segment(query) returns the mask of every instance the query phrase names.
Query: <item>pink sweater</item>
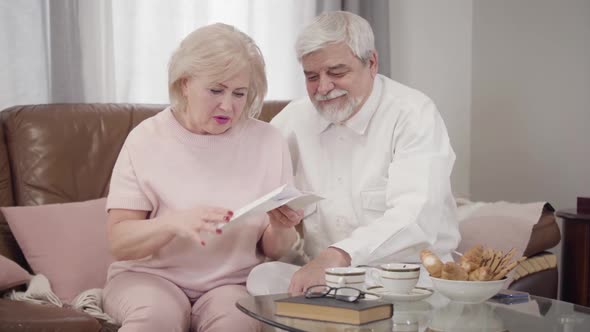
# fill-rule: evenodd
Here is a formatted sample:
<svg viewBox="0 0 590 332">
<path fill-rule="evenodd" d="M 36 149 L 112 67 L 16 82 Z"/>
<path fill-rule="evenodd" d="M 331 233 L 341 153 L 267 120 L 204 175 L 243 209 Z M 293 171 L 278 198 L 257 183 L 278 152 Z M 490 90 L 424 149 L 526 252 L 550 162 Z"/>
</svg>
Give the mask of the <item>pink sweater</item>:
<svg viewBox="0 0 590 332">
<path fill-rule="evenodd" d="M 292 167 L 288 148 L 279 131 L 267 123 L 252 119 L 240 123 L 221 135 L 198 135 L 187 130 L 177 121 L 169 108 L 144 121 L 131 131 L 124 144 L 113 171 L 107 205 L 107 210 L 113 208 L 151 211 L 149 218 L 201 205 L 219 206 L 235 210 L 277 187 L 283 184 L 292 182 Z M 197 296 L 220 285 L 244 283 L 251 269 L 264 260 L 256 246 L 269 222 L 265 213 L 249 219 L 235 227 L 226 227 L 221 235 L 202 233 L 206 243 L 204 247 L 188 239 L 175 238 L 155 254 L 140 260 L 115 262 L 109 267 L 108 281 L 123 270 L 151 273 L 167 279 L 179 286 L 192 296 Z"/>
</svg>

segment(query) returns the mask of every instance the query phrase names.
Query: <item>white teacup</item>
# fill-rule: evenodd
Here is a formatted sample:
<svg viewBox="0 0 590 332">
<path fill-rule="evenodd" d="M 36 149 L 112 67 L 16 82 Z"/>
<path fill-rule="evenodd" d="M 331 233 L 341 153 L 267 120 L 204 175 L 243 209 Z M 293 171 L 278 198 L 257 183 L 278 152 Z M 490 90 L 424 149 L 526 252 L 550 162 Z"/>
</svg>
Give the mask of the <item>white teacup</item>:
<svg viewBox="0 0 590 332">
<path fill-rule="evenodd" d="M 332 268 L 327 268 L 325 271 L 325 275 L 326 285 L 332 287 L 338 288 L 345 287 L 349 287 L 358 289 L 363 291 L 366 289 L 365 282 L 366 271 L 362 268 L 346 267 L 336 267 Z M 341 290 L 343 291 L 338 291 L 343 295 L 348 295 L 345 290 Z"/>
<path fill-rule="evenodd" d="M 370 269 L 370 277 L 387 291 L 396 294 L 408 294 L 415 287 L 418 282 L 420 273 L 420 265 L 415 264 L 395 263 L 390 263 L 386 264 L 382 264 L 377 268 Z"/>
</svg>

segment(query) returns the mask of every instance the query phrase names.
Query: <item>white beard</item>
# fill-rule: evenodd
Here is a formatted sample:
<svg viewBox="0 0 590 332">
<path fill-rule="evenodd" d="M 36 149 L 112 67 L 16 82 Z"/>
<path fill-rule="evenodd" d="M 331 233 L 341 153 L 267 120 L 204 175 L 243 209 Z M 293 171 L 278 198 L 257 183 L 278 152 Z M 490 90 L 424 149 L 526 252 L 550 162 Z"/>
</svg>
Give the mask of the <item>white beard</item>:
<svg viewBox="0 0 590 332">
<path fill-rule="evenodd" d="M 352 116 L 356 107 L 361 102 L 356 98 L 352 98 L 347 95 L 343 106 L 342 103 L 336 103 L 329 105 L 320 106 L 318 101 L 334 99 L 347 94 L 349 91 L 337 89 L 339 90 L 334 90 L 325 96 L 316 94 L 312 100 L 312 102 L 321 116 L 328 121 L 335 124 L 341 124 Z"/>
</svg>

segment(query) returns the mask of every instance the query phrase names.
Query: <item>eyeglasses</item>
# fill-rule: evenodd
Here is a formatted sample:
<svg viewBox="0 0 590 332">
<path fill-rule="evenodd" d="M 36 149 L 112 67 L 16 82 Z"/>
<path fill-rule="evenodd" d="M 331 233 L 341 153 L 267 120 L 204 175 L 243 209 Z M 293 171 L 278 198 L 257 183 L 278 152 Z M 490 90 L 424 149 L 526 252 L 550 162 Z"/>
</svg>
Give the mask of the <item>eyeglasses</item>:
<svg viewBox="0 0 590 332">
<path fill-rule="evenodd" d="M 341 301 L 348 302 L 352 303 L 365 298 L 365 292 L 355 288 L 349 287 L 332 287 L 325 285 L 315 285 L 307 288 L 305 292 L 305 297 L 310 299 L 314 298 L 331 297 Z"/>
</svg>

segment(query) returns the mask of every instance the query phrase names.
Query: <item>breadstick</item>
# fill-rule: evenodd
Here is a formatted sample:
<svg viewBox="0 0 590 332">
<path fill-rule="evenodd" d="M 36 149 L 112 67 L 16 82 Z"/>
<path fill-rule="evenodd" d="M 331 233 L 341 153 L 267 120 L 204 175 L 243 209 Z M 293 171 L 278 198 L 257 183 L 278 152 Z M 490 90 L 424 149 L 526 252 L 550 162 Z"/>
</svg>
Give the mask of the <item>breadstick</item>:
<svg viewBox="0 0 590 332">
<path fill-rule="evenodd" d="M 497 273 L 506 267 L 509 262 L 504 260 L 504 261 L 501 260 L 499 264 L 497 266 L 492 272 L 493 274 Z"/>
<path fill-rule="evenodd" d="M 490 248 L 486 248 L 484 251 L 483 256 L 482 254 L 483 259 L 486 263 L 490 260 L 492 256 L 492 252 Z M 482 266 L 484 263 L 485 262 L 482 262 Z"/>
<path fill-rule="evenodd" d="M 498 267 L 492 272 L 500 271 L 509 263 L 516 251 L 513 247 L 508 253 L 503 256 L 498 265 Z"/>
<path fill-rule="evenodd" d="M 486 266 L 490 268 L 494 260 L 496 255 L 495 251 L 494 251 L 490 249 L 490 255 L 488 260 L 481 266 Z"/>
<path fill-rule="evenodd" d="M 521 259 L 514 261 L 506 266 L 506 267 L 496 274 L 494 276 L 492 280 L 499 280 L 503 278 L 505 276 L 522 261 L 522 257 Z M 523 258 L 527 259 L 524 256 L 523 257 Z"/>
<path fill-rule="evenodd" d="M 495 272 L 500 262 L 504 256 L 504 255 L 502 251 L 498 251 L 494 258 L 494 259 L 491 264 L 490 268 L 492 272 Z"/>
<path fill-rule="evenodd" d="M 505 261 L 507 261 L 511 260 L 516 252 L 516 250 L 517 249 L 513 248 L 506 254 L 505 259 Z"/>
</svg>

